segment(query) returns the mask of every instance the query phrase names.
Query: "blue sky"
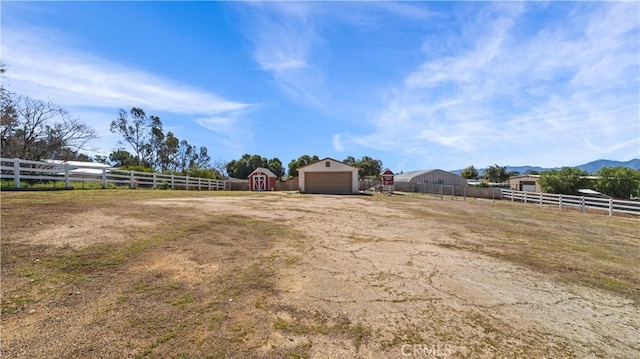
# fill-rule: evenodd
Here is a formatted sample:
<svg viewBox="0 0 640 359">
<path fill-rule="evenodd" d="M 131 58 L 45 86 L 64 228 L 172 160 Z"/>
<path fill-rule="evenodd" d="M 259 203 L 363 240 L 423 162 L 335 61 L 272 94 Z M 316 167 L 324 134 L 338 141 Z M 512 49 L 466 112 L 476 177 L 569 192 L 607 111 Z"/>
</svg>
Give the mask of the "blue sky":
<svg viewBox="0 0 640 359">
<path fill-rule="evenodd" d="M 627 160 L 640 157 L 640 2 L 23 2 L 1 1 L 1 57 L 8 70 L 3 84 L 13 92 L 56 102 L 96 130 L 101 137 L 92 144 L 104 155 L 116 148 L 119 137 L 108 130 L 119 108 L 139 107 L 163 120 L 164 128 L 195 145 L 207 147 L 214 160 L 229 161 L 247 153 L 280 158 L 284 164 L 303 154 L 336 158 L 372 156 L 396 172 L 433 168 L 452 170 L 472 165 L 478 168 L 494 165 L 572 166 L 598 159 Z"/>
</svg>

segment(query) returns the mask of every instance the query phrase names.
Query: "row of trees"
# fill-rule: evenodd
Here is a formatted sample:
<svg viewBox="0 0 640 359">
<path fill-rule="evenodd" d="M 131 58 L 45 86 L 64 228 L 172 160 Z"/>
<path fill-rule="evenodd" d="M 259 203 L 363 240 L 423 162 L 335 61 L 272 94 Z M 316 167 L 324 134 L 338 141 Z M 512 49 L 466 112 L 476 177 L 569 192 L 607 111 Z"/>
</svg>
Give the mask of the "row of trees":
<svg viewBox="0 0 640 359">
<path fill-rule="evenodd" d="M 228 162 L 225 167 L 228 175 L 233 178 L 238 178 L 245 179 L 256 169 L 260 167 L 267 168 L 279 178 L 283 177 L 285 172 L 281 160 L 276 157 L 269 159 L 256 154 L 256 155 L 245 154 L 239 159 Z"/>
<path fill-rule="evenodd" d="M 488 166 L 484 172 L 483 178 L 486 182 L 501 183 L 505 182 L 512 176 L 517 175 L 520 173 L 511 171 L 509 172 L 506 171 L 506 166 L 501 166 L 497 165 L 492 166 Z M 460 174 L 463 177 L 467 179 L 479 179 L 479 172 L 474 166 L 470 166 L 463 169 Z"/>
<path fill-rule="evenodd" d="M 577 168 L 564 167 L 559 170 L 551 170 L 540 173 L 539 184 L 543 192 L 563 194 L 573 194 L 577 193 L 579 189 L 590 188 L 611 197 L 628 199 L 632 196 L 636 196 L 640 197 L 640 169 L 634 171 L 633 169 L 625 167 L 604 167 L 589 177 L 588 173 Z"/>
<path fill-rule="evenodd" d="M 229 161 L 225 167 L 228 175 L 234 178 L 245 179 L 258 167 L 267 168 L 280 178 L 285 175 L 285 170 L 280 159 L 276 157 L 272 159 L 268 159 L 259 155 L 244 154 L 240 159 Z M 362 178 L 376 178 L 380 175 L 382 168 L 382 161 L 365 156 L 358 160 L 351 156 L 342 161 L 346 164 L 359 168 L 359 176 Z M 320 160 L 319 156 L 313 155 L 311 156 L 306 154 L 294 159 L 288 163 L 287 170 L 289 177 L 293 177 L 298 176 L 298 168 L 311 164 Z"/>
<path fill-rule="evenodd" d="M 590 176 L 588 173 L 577 168 L 568 167 L 564 167 L 559 170 L 551 170 L 540 173 L 539 183 L 542 191 L 547 193 L 568 194 L 577 194 L 579 189 L 590 188 L 614 198 L 630 198 L 630 196 L 636 196 L 640 197 L 640 170 L 634 170 L 630 168 L 622 167 L 605 167 Z M 507 172 L 505 167 L 496 165 L 487 167 L 483 175 L 483 180 L 487 182 L 502 183 L 506 182 L 509 178 L 515 175 L 520 175 L 516 172 Z M 461 176 L 468 179 L 476 179 L 479 177 L 478 170 L 471 166 L 461 170 Z M 528 174 L 539 174 L 536 172 L 532 172 Z"/>
<path fill-rule="evenodd" d="M 197 147 L 185 140 L 181 140 L 171 132 L 164 132 L 161 119 L 157 116 L 147 116 L 143 109 L 134 107 L 128 112 L 122 109 L 119 110 L 117 118 L 111 122 L 110 127 L 111 132 L 121 135 L 123 140 L 118 143 L 120 147 L 112 152 L 108 158 L 114 166 L 142 170 L 148 169 L 165 173 L 173 173 L 211 178 L 217 178 L 223 176 L 220 172 L 212 168 L 211 161 L 207 148 L 203 146 Z M 130 152 L 124 147 L 125 143 L 132 151 Z"/>
</svg>

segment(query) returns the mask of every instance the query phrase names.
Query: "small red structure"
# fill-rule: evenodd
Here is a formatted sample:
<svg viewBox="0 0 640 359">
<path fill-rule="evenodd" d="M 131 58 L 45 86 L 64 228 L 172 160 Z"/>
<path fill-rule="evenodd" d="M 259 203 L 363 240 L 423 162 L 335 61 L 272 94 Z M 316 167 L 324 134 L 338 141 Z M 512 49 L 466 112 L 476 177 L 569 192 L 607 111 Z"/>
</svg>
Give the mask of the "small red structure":
<svg viewBox="0 0 640 359">
<path fill-rule="evenodd" d="M 382 180 L 382 184 L 385 185 L 394 185 L 394 174 L 391 170 L 387 169 L 381 174 Z"/>
<path fill-rule="evenodd" d="M 265 168 L 259 167 L 254 170 L 248 177 L 249 183 L 249 187 L 251 191 L 275 191 L 276 187 L 276 183 L 277 177 L 274 173 L 269 170 Z"/>
<path fill-rule="evenodd" d="M 382 185 L 383 193 L 385 193 L 392 194 L 394 190 L 394 174 L 390 169 L 386 169 L 381 175 L 382 181 Z"/>
</svg>

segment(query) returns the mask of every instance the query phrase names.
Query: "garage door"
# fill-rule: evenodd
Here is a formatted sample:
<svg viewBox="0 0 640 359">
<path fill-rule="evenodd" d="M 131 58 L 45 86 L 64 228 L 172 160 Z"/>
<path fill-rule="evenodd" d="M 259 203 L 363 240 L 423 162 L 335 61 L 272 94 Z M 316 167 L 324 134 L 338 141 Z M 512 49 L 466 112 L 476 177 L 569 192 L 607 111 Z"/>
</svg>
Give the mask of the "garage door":
<svg viewBox="0 0 640 359">
<path fill-rule="evenodd" d="M 305 172 L 305 193 L 348 194 L 352 193 L 352 172 Z"/>
</svg>

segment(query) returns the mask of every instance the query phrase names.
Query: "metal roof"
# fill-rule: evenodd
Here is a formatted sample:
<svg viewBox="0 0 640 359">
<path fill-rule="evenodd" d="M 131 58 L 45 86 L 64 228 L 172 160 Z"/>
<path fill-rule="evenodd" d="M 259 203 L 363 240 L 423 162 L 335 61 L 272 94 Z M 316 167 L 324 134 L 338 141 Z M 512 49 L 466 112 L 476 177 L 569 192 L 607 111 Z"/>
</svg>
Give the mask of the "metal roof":
<svg viewBox="0 0 640 359">
<path fill-rule="evenodd" d="M 250 176 L 257 172 L 261 172 L 265 174 L 269 177 L 278 177 L 273 172 L 266 168 L 261 167 L 257 167 L 249 176 Z"/>
<path fill-rule="evenodd" d="M 395 175 L 394 180 L 397 182 L 410 182 L 416 177 L 432 172 L 438 170 L 436 169 L 429 169 L 427 170 L 423 170 L 413 171 Z"/>
</svg>

